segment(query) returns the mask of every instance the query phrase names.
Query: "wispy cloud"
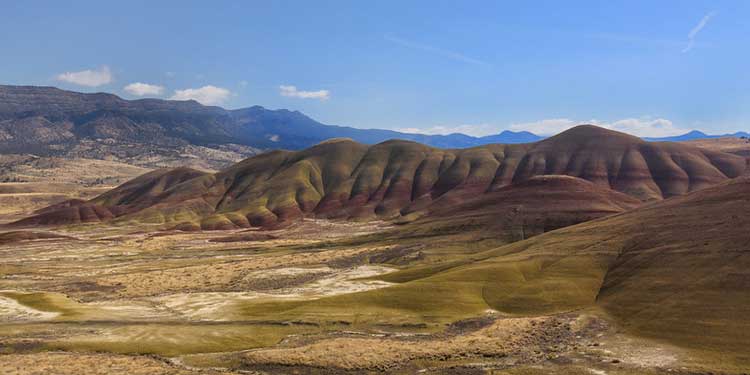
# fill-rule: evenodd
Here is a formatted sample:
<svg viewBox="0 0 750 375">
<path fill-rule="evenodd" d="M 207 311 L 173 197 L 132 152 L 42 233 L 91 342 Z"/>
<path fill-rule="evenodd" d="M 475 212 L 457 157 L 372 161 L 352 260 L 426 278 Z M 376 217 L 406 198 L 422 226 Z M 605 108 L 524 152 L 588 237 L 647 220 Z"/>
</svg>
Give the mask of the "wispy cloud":
<svg viewBox="0 0 750 375">
<path fill-rule="evenodd" d="M 703 16 L 696 26 L 689 32 L 688 37 L 688 42 L 686 47 L 682 51 L 682 53 L 686 53 L 693 49 L 695 43 L 695 39 L 698 34 L 704 29 L 710 20 L 719 13 L 716 11 L 712 11 L 707 14 Z"/>
<path fill-rule="evenodd" d="M 298 90 L 296 86 L 290 85 L 279 85 L 280 95 L 287 97 L 292 97 L 306 99 L 313 99 L 326 100 L 330 99 L 330 91 L 327 90 L 309 91 Z"/>
<path fill-rule="evenodd" d="M 659 38 L 655 38 L 651 36 L 639 35 L 633 35 L 602 32 L 598 33 L 588 34 L 583 35 L 587 38 L 595 39 L 627 45 L 651 48 L 667 48 L 671 49 L 684 47 L 684 41 Z"/>
<path fill-rule="evenodd" d="M 470 64 L 488 67 L 492 66 L 491 63 L 467 56 L 461 53 L 428 45 L 417 43 L 401 38 L 391 34 L 386 34 L 384 37 L 386 40 L 404 47 L 424 51 L 452 59 L 458 61 Z"/>
<path fill-rule="evenodd" d="M 91 87 L 96 87 L 110 83 L 113 79 L 113 76 L 108 66 L 103 66 L 97 70 L 86 70 L 75 72 L 67 72 L 57 75 L 56 79 L 59 81 L 71 83 L 77 85 Z"/>
</svg>

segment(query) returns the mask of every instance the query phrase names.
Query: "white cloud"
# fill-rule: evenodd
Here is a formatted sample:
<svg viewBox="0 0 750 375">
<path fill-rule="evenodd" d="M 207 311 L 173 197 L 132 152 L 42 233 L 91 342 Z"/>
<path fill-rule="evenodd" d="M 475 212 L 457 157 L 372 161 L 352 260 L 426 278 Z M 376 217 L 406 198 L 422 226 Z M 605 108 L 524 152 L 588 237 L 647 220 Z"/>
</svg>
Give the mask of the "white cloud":
<svg viewBox="0 0 750 375">
<path fill-rule="evenodd" d="M 404 128 L 396 129 L 396 131 L 407 133 L 412 133 L 434 135 L 446 135 L 456 133 L 460 133 L 477 137 L 496 134 L 502 131 L 498 126 L 487 124 L 460 124 L 462 125 L 448 126 L 441 125 L 425 128 Z"/>
<path fill-rule="evenodd" d="M 610 129 L 627 133 L 643 137 L 663 137 L 679 135 L 689 132 L 689 130 L 681 128 L 673 124 L 673 122 L 669 120 L 661 118 L 651 119 L 653 118 L 641 118 L 639 119 L 631 118 L 629 119 L 622 119 L 606 125 Z"/>
<path fill-rule="evenodd" d="M 564 118 L 545 119 L 533 122 L 511 124 L 510 126 L 502 126 L 490 124 L 464 124 L 452 126 L 441 125 L 422 128 L 411 127 L 394 129 L 399 132 L 434 135 L 445 135 L 455 133 L 460 133 L 477 137 L 498 134 L 507 129 L 513 131 L 528 131 L 537 135 L 546 136 L 554 135 L 581 124 L 590 124 L 617 131 L 623 132 L 641 137 L 664 137 L 684 134 L 690 131 L 676 126 L 671 120 L 645 116 L 640 118 L 627 118 L 609 122 L 596 120 L 580 121 Z"/>
<path fill-rule="evenodd" d="M 623 132 L 641 137 L 664 137 L 684 134 L 688 132 L 689 130 L 678 127 L 671 120 L 660 118 L 642 117 L 640 118 L 627 118 L 611 122 L 607 122 L 595 120 L 583 121 L 577 121 L 565 118 L 553 119 L 547 119 L 539 121 L 527 123 L 512 124 L 509 128 L 514 131 L 529 131 L 538 135 L 553 135 L 578 125 L 583 124 L 590 124 L 617 131 Z"/>
<path fill-rule="evenodd" d="M 198 88 L 193 88 L 181 90 L 176 90 L 170 99 L 173 100 L 195 100 L 204 105 L 218 105 L 226 101 L 231 96 L 231 92 L 226 89 L 210 85 L 208 85 Z"/>
<path fill-rule="evenodd" d="M 82 86 L 95 87 L 107 84 L 112 82 L 113 78 L 112 74 L 108 66 L 103 66 L 97 70 L 85 70 L 77 72 L 67 72 L 57 75 L 56 79 L 63 82 L 66 82 Z"/>
<path fill-rule="evenodd" d="M 682 54 L 688 52 L 694 47 L 695 42 L 695 38 L 703 29 L 708 23 L 710 19 L 717 15 L 719 13 L 716 11 L 712 11 L 702 17 L 702 18 L 694 28 L 689 32 L 688 37 L 688 43 L 686 47 L 682 50 Z"/>
<path fill-rule="evenodd" d="M 551 135 L 555 134 L 582 123 L 576 121 L 564 118 L 558 118 L 556 119 L 548 119 L 532 122 L 511 124 L 509 129 L 513 131 L 528 131 L 538 135 Z"/>
<path fill-rule="evenodd" d="M 146 83 L 136 82 L 128 85 L 124 87 L 124 90 L 132 95 L 139 96 L 143 96 L 150 95 L 155 96 L 162 95 L 164 91 L 164 87 L 163 86 L 148 84 Z"/>
<path fill-rule="evenodd" d="M 306 99 L 313 99 L 326 100 L 330 99 L 330 93 L 328 90 L 308 91 L 302 91 L 297 89 L 296 86 L 288 85 L 279 86 L 280 91 L 280 95 L 287 97 L 292 97 Z"/>
</svg>

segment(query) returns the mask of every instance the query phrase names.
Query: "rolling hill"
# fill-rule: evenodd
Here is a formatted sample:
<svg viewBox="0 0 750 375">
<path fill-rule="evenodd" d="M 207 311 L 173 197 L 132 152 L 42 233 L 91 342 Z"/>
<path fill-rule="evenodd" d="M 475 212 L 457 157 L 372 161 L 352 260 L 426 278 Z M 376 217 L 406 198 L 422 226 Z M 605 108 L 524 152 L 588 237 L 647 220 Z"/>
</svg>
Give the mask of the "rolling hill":
<svg viewBox="0 0 750 375">
<path fill-rule="evenodd" d="M 612 189 L 643 201 L 663 199 L 708 187 L 741 175 L 747 171 L 747 160 L 740 156 L 673 143 L 650 143 L 635 137 L 592 126 L 580 126 L 536 143 L 509 145 L 496 144 L 466 149 L 439 149 L 408 141 L 389 141 L 370 146 L 345 139 L 333 139 L 301 151 L 272 151 L 245 160 L 215 174 L 183 168 L 155 171 L 131 181 L 90 201 L 58 210 L 51 210 L 18 222 L 23 225 L 56 224 L 109 220 L 164 224 L 186 229 L 224 229 L 255 226 L 275 226 L 303 216 L 362 220 L 377 219 L 396 219 L 418 214 L 441 202 L 462 203 L 485 193 L 498 191 L 510 185 L 525 182 L 539 175 L 568 175 L 589 181 L 596 187 Z"/>
<path fill-rule="evenodd" d="M 630 196 L 576 177 L 560 175 L 542 175 L 532 177 L 525 181 L 514 184 L 461 201 L 450 199 L 437 199 L 419 219 L 402 229 L 410 235 L 433 235 L 444 236 L 449 233 L 473 233 L 470 235 L 496 239 L 506 243 L 518 241 L 546 232 L 605 216 L 626 211 L 639 206 L 644 202 Z"/>
</svg>

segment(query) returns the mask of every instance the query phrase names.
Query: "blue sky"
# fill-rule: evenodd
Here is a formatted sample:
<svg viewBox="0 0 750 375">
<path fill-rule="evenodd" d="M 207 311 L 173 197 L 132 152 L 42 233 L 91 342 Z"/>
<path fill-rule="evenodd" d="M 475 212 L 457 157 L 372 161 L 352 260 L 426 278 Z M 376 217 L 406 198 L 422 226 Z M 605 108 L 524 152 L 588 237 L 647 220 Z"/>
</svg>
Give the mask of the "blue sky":
<svg viewBox="0 0 750 375">
<path fill-rule="evenodd" d="M 671 135 L 693 129 L 716 133 L 750 129 L 750 1 L 742 1 L 388 1 L 277 1 L 196 2 L 110 2 L 4 1 L 0 7 L 0 84 L 51 85 L 79 91 L 107 91 L 126 97 L 192 98 L 233 109 L 252 105 L 299 110 L 324 123 L 433 133 L 462 132 L 481 136 L 508 129 L 552 133 L 585 121 L 645 136 Z"/>
</svg>

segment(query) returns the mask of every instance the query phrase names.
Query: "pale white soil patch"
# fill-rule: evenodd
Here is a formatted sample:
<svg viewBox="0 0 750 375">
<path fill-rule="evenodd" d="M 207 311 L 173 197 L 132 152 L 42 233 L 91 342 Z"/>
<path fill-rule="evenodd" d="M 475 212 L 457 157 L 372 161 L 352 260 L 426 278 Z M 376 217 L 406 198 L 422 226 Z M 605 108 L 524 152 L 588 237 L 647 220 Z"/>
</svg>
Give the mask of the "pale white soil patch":
<svg viewBox="0 0 750 375">
<path fill-rule="evenodd" d="M 284 294 L 306 298 L 316 298 L 333 295 L 353 293 L 382 288 L 389 286 L 394 284 L 388 282 L 376 280 L 359 280 L 357 279 L 368 278 L 395 271 L 395 269 L 382 266 L 372 265 L 366 265 L 345 270 L 341 272 L 334 273 L 332 276 L 323 278 L 303 286 L 284 290 L 282 290 Z"/>
<path fill-rule="evenodd" d="M 617 335 L 604 341 L 598 349 L 598 352 L 607 360 L 619 360 L 623 363 L 646 368 L 667 368 L 675 365 L 684 354 L 680 349 L 661 343 L 656 343 L 643 339 L 636 339 L 622 335 Z"/>
<path fill-rule="evenodd" d="M 47 312 L 41 311 L 25 306 L 10 298 L 0 296 L 0 322 L 12 322 L 35 321 L 39 321 L 52 320 L 60 314 L 53 312 Z"/>
<path fill-rule="evenodd" d="M 395 270 L 384 266 L 367 265 L 348 269 L 338 270 L 327 267 L 301 268 L 293 267 L 259 271 L 253 272 L 252 277 L 269 277 L 281 275 L 302 275 L 308 273 L 330 273 L 330 275 L 303 285 L 264 292 L 224 292 L 180 293 L 148 299 L 163 306 L 170 311 L 193 319 L 208 320 L 227 320 L 229 316 L 228 311 L 237 303 L 244 300 L 261 299 L 315 299 L 328 296 L 358 292 L 382 288 L 392 285 L 392 283 L 374 280 L 357 280 L 384 274 Z"/>
<path fill-rule="evenodd" d="M 137 320 L 144 319 L 154 319 L 175 317 L 170 312 L 160 306 L 148 301 L 120 300 L 115 301 L 93 302 L 82 304 L 85 310 L 91 311 L 93 316 L 109 319 Z"/>
</svg>

